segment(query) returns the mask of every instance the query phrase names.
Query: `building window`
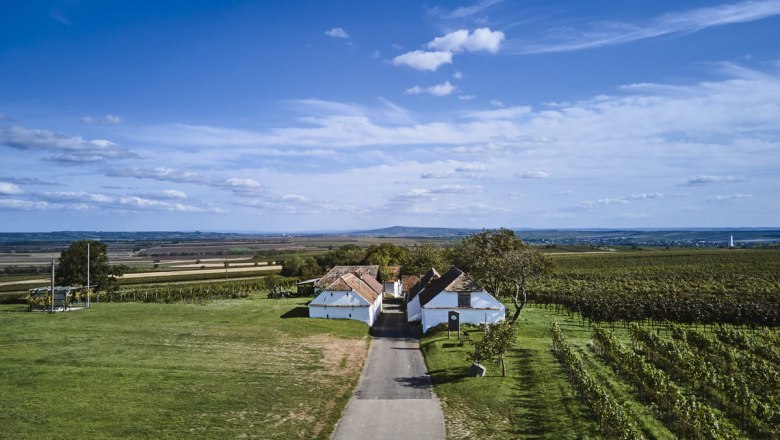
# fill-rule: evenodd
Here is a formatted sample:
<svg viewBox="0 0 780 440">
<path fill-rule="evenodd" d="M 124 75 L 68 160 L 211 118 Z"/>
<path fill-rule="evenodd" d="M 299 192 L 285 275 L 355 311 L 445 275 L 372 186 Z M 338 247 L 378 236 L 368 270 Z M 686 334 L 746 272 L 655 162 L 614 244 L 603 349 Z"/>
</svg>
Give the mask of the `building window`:
<svg viewBox="0 0 780 440">
<path fill-rule="evenodd" d="M 461 308 L 470 308 L 471 306 L 471 293 L 466 292 L 468 293 L 458 293 L 458 307 Z"/>
</svg>

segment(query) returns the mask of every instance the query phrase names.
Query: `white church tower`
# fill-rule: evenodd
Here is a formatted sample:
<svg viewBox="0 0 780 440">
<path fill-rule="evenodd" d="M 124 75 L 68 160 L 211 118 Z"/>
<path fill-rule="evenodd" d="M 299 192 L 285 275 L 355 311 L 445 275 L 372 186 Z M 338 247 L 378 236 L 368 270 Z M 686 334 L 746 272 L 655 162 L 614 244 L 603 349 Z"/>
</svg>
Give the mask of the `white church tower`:
<svg viewBox="0 0 780 440">
<path fill-rule="evenodd" d="M 734 242 L 733 235 L 730 236 L 729 247 L 733 248 L 734 246 Z"/>
</svg>

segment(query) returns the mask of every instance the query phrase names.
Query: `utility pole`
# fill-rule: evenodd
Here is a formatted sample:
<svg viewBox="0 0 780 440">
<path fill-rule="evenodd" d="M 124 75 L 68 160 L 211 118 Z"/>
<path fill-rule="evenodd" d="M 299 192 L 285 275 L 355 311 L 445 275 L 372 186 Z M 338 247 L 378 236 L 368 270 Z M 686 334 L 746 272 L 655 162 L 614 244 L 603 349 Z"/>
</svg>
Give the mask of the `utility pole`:
<svg viewBox="0 0 780 440">
<path fill-rule="evenodd" d="M 52 259 L 51 274 L 51 278 L 50 299 L 51 300 L 50 307 L 50 313 L 54 313 L 54 296 L 55 274 L 55 261 L 56 260 Z"/>
<path fill-rule="evenodd" d="M 86 307 L 90 307 L 89 299 L 90 287 L 90 242 L 87 242 L 87 290 L 86 295 L 87 293 Z"/>
</svg>

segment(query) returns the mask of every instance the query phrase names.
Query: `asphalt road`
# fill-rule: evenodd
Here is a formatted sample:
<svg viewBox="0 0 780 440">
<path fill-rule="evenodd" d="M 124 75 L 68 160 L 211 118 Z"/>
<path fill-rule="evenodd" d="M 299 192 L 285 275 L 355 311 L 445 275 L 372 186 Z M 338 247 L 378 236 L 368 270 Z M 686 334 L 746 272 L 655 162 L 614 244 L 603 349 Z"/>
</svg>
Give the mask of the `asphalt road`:
<svg viewBox="0 0 780 440">
<path fill-rule="evenodd" d="M 376 324 L 367 360 L 356 391 L 351 399 L 333 436 L 334 440 L 400 439 L 407 440 L 420 439 L 437 440 L 445 438 L 444 417 L 440 403 L 433 390 L 419 347 L 419 342 L 412 329 L 405 321 L 405 315 L 399 312 L 396 305 L 386 303 L 384 312 Z"/>
</svg>

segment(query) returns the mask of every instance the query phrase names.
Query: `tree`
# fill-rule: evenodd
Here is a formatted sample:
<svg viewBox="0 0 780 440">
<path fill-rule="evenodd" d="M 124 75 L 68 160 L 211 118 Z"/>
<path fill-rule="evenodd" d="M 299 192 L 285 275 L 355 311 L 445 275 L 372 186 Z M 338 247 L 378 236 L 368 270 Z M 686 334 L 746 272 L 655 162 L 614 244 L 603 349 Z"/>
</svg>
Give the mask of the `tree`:
<svg viewBox="0 0 780 440">
<path fill-rule="evenodd" d="M 313 278 L 321 274 L 322 270 L 313 257 L 308 257 L 302 258 L 298 256 L 293 257 L 293 258 L 283 261 L 281 275 L 285 277 Z"/>
<path fill-rule="evenodd" d="M 474 343 L 475 351 L 470 355 L 473 361 L 478 363 L 484 360 L 501 362 L 502 376 L 505 376 L 505 364 L 504 360 L 506 352 L 514 345 L 516 337 L 516 331 L 514 326 L 505 320 L 495 324 L 483 324 L 484 337 Z"/>
<path fill-rule="evenodd" d="M 511 298 L 515 307 L 515 313 L 511 320 L 512 325 L 516 322 L 527 301 L 527 284 L 528 280 L 538 278 L 544 275 L 550 270 L 552 263 L 549 258 L 527 245 L 524 248 L 516 249 L 509 252 L 505 255 L 503 265 L 504 273 L 500 277 L 502 282 L 509 285 L 509 291 L 505 290 Z"/>
<path fill-rule="evenodd" d="M 355 244 L 347 244 L 331 250 L 324 254 L 316 257 L 317 262 L 321 267 L 326 269 L 341 265 L 358 265 L 362 263 L 366 255 L 365 249 Z"/>
<path fill-rule="evenodd" d="M 116 281 L 116 277 L 121 276 L 127 268 L 123 265 L 110 265 L 108 260 L 107 247 L 103 242 L 82 240 L 71 243 L 66 251 L 62 250 L 55 279 L 56 283 L 60 285 L 87 285 L 87 247 L 89 242 L 89 262 L 90 284 L 96 286 L 96 290 L 109 290 Z"/>
<path fill-rule="evenodd" d="M 471 275 L 479 283 L 496 296 L 509 296 L 515 307 L 515 313 L 510 321 L 511 325 L 515 323 L 527 301 L 527 284 L 528 280 L 542 276 L 550 269 L 551 263 L 548 258 L 520 240 L 512 230 L 502 228 L 494 230 L 486 230 L 470 235 L 463 239 L 456 249 L 456 265 Z"/>
<path fill-rule="evenodd" d="M 429 243 L 422 243 L 422 244 L 410 247 L 401 260 L 402 272 L 406 275 L 420 275 L 433 268 L 442 273 L 446 272 L 451 263 L 447 249 L 435 246 Z"/>
</svg>

